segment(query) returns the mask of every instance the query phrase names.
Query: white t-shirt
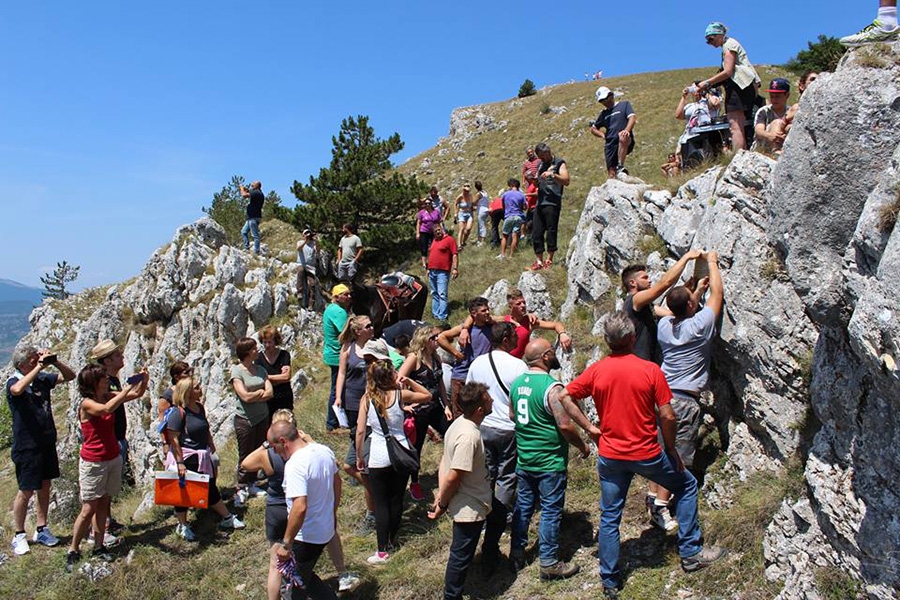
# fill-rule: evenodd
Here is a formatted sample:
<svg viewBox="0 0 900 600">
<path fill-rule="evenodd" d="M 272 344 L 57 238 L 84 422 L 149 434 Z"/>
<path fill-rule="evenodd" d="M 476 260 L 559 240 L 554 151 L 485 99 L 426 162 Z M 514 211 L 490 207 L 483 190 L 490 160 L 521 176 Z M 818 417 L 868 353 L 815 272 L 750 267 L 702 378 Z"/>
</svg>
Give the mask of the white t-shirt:
<svg viewBox="0 0 900 600">
<path fill-rule="evenodd" d="M 371 430 L 370 454 L 367 467 L 372 468 L 381 468 L 390 467 L 391 463 L 388 453 L 385 439 L 375 406 L 370 402 L 367 413 L 367 423 Z M 387 408 L 385 419 L 389 434 L 394 436 L 405 448 L 411 448 L 403 428 L 403 422 L 405 418 L 405 414 L 402 410 L 399 397 L 394 400 L 392 405 Z"/>
<path fill-rule="evenodd" d="M 334 521 L 334 476 L 337 470 L 333 450 L 321 444 L 312 443 L 294 453 L 285 465 L 283 485 L 289 513 L 295 498 L 307 496 L 307 512 L 301 529 L 295 537 L 296 540 L 317 544 L 324 544 L 330 541 L 335 534 Z"/>
<path fill-rule="evenodd" d="M 501 380 L 508 391 L 512 381 L 527 370 L 527 366 L 525 362 L 503 351 L 495 350 L 490 353 L 479 356 L 471 363 L 467 377 L 466 383 L 472 382 L 481 383 L 487 386 L 489 394 L 493 400 L 492 412 L 483 419 L 482 425 L 496 429 L 511 431 L 515 429 L 515 425 L 509 417 L 509 395 L 500 385 L 490 363 L 492 357 Z"/>
</svg>

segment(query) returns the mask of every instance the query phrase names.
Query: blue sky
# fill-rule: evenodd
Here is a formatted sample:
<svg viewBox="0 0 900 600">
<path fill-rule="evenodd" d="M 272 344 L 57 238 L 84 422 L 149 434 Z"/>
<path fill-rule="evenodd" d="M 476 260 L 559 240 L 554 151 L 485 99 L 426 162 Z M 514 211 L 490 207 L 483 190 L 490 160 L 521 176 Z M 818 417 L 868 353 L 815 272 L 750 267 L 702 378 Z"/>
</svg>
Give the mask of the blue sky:
<svg viewBox="0 0 900 600">
<path fill-rule="evenodd" d="M 136 275 L 155 248 L 168 242 L 177 227 L 203 216 L 201 210 L 234 173 L 261 181 L 293 206 L 289 187 L 295 179 L 305 181 L 330 161 L 331 137 L 347 115 L 367 114 L 380 137 L 399 132 L 406 145 L 398 163 L 432 146 L 447 130 L 452 108 L 512 98 L 526 76 L 539 86 L 571 80 L 598 69 L 612 75 L 718 64 L 718 52 L 704 44 L 703 28 L 710 19 L 725 22 L 756 64 L 782 63 L 821 33 L 838 36 L 855 31 L 873 18 L 877 3 L 827 0 L 811 3 L 768 1 L 687 4 L 659 1 L 636 4 L 583 2 L 287 2 L 39 2 L 7 2 L 0 12 L 0 49 L 3 83 L 0 90 L 0 199 L 7 215 L 4 250 L 0 256 L 0 276 L 39 286 L 39 276 L 64 259 L 83 268 L 76 288 L 116 282 Z"/>
</svg>

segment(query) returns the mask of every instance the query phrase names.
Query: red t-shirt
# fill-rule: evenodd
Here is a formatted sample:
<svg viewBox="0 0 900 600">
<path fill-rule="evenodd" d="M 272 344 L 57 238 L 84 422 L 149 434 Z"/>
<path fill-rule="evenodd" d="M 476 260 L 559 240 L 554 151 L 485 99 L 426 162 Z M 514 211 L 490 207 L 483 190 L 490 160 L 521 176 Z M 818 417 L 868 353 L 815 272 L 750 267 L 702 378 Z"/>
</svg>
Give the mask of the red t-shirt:
<svg viewBox="0 0 900 600">
<path fill-rule="evenodd" d="M 452 267 L 452 257 L 458 253 L 456 242 L 452 236 L 445 234 L 442 239 L 433 241 L 428 255 L 428 269 L 450 271 Z"/>
<path fill-rule="evenodd" d="M 504 208 L 503 203 L 502 196 L 500 197 L 494 198 L 491 202 L 489 206 L 490 211 L 503 210 Z"/>
<path fill-rule="evenodd" d="M 115 432 L 115 417 L 114 412 L 91 418 L 87 421 L 81 423 L 83 442 L 80 454 L 81 458 L 90 462 L 101 462 L 111 460 L 119 455 L 119 446 Z"/>
<path fill-rule="evenodd" d="M 533 210 L 537 204 L 538 196 L 538 190 L 536 185 L 530 182 L 526 190 L 526 200 L 527 206 L 529 210 Z"/>
<path fill-rule="evenodd" d="M 515 328 L 517 335 L 517 347 L 508 353 L 511 355 L 521 359 L 524 355 L 525 348 L 530 340 L 530 330 L 527 325 L 524 325 L 516 321 L 514 321 L 511 315 L 505 315 L 505 322 L 515 323 Z"/>
<path fill-rule="evenodd" d="M 672 395 L 662 370 L 655 364 L 630 353 L 609 356 L 593 364 L 566 387 L 568 393 L 576 400 L 592 397 L 600 420 L 601 435 L 598 446 L 598 454 L 608 459 L 634 461 L 651 459 L 662 451 L 657 439 L 657 417 L 655 408 L 669 403 Z"/>
</svg>

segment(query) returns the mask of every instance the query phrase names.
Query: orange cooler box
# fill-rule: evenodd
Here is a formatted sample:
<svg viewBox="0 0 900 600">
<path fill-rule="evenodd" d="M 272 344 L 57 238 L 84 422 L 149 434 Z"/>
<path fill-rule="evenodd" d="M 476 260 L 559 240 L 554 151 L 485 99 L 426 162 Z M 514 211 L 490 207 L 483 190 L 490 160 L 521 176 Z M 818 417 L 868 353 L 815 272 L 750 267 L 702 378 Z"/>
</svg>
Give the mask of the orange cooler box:
<svg viewBox="0 0 900 600">
<path fill-rule="evenodd" d="M 193 508 L 208 508 L 209 486 L 210 476 L 187 471 L 183 484 L 179 479 L 178 472 L 160 471 L 155 473 L 155 504 L 160 505 Z"/>
</svg>

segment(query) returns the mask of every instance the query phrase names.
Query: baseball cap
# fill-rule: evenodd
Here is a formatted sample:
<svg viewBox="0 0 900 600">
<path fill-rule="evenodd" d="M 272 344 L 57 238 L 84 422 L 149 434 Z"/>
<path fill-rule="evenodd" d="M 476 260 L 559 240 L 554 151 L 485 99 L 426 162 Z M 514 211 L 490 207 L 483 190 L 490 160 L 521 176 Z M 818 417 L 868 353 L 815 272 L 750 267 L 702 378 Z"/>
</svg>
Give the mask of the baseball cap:
<svg viewBox="0 0 900 600">
<path fill-rule="evenodd" d="M 341 294 L 350 292 L 350 289 L 344 284 L 337 284 L 332 288 L 331 293 L 332 297 L 335 297 Z"/>
<path fill-rule="evenodd" d="M 598 88 L 595 94 L 598 103 L 605 99 L 611 94 L 614 93 L 608 87 L 602 86 Z"/>
<path fill-rule="evenodd" d="M 356 348 L 356 353 L 359 358 L 364 358 L 367 356 L 371 356 L 378 360 L 390 360 L 389 349 L 386 341 L 382 339 L 376 339 L 374 340 L 370 340 L 364 345 L 362 349 Z"/>
<path fill-rule="evenodd" d="M 790 93 L 790 84 L 788 80 L 784 78 L 776 78 L 771 81 L 767 92 L 772 93 L 780 93 L 778 92 L 786 93 Z"/>
</svg>

